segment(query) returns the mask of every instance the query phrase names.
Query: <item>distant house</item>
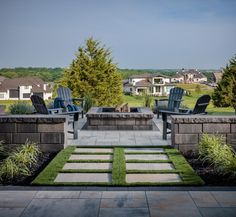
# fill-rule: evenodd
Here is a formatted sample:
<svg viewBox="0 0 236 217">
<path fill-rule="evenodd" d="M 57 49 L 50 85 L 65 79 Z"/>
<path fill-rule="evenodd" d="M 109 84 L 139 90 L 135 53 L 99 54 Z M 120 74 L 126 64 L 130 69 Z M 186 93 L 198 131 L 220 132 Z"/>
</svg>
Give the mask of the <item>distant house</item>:
<svg viewBox="0 0 236 217">
<path fill-rule="evenodd" d="M 217 72 L 213 72 L 213 80 L 216 84 L 217 83 L 222 79 L 223 73 L 222 71 L 215 71 Z"/>
<path fill-rule="evenodd" d="M 153 74 L 149 74 L 133 75 L 129 77 L 129 79 L 124 81 L 123 84 L 123 88 L 125 93 L 131 93 L 129 94 L 139 95 L 145 92 L 146 92 L 151 95 L 159 96 L 163 96 L 168 95 L 170 90 L 174 85 L 170 83 L 170 78 L 164 75 L 163 75 L 157 73 Z"/>
<path fill-rule="evenodd" d="M 0 77 L 0 86 L 2 82 L 6 79 L 8 78 L 1 76 Z"/>
<path fill-rule="evenodd" d="M 44 100 L 52 98 L 52 90 L 49 84 L 46 83 L 41 79 L 37 77 L 21 77 L 23 78 L 4 79 L 0 84 L 0 100 L 29 100 L 31 95 L 37 95 L 41 96 Z"/>
<path fill-rule="evenodd" d="M 201 73 L 201 72 L 196 69 L 191 69 L 187 70 L 183 69 L 179 71 L 177 71 L 175 75 L 171 77 L 171 82 L 176 83 L 202 83 L 207 82 L 207 77 Z"/>
</svg>

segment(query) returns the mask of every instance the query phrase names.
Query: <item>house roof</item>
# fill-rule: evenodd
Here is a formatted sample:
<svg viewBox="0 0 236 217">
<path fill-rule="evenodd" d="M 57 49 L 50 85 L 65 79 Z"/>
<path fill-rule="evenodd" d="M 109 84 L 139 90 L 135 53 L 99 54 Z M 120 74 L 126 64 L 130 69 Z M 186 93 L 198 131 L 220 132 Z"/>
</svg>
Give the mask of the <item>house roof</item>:
<svg viewBox="0 0 236 217">
<path fill-rule="evenodd" d="M 0 86 L 0 90 L 1 92 L 5 92 L 9 89 L 16 89 L 20 86 L 32 86 L 32 92 L 51 92 L 51 88 L 47 86 L 45 91 L 44 88 L 44 84 L 46 84 L 43 80 L 37 77 L 21 77 L 19 78 L 7 79 L 3 80 L 3 81 Z"/>
<path fill-rule="evenodd" d="M 146 80 L 143 80 L 136 82 L 135 86 L 142 87 L 148 87 L 152 86 L 152 83 Z"/>
<path fill-rule="evenodd" d="M 176 73 L 176 74 L 171 77 L 174 78 L 180 78 L 187 74 L 193 74 L 193 77 L 196 78 L 206 78 L 206 76 L 204 75 L 199 71 L 195 69 L 190 69 L 188 70 L 180 70 L 177 72 Z"/>
<path fill-rule="evenodd" d="M 2 76 L 0 76 L 0 82 L 5 81 L 3 80 L 8 79 L 6 77 Z"/>
<path fill-rule="evenodd" d="M 161 77 L 168 78 L 168 76 L 157 73 L 152 73 L 154 74 L 150 73 L 144 73 L 146 74 L 133 75 L 128 78 L 146 78 Z"/>
</svg>

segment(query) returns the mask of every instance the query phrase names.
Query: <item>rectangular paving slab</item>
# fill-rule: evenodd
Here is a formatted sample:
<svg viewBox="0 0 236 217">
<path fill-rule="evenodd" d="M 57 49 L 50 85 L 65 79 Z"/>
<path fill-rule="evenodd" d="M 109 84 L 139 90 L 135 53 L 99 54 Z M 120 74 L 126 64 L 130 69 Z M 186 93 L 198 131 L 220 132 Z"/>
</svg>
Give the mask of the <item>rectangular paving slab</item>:
<svg viewBox="0 0 236 217">
<path fill-rule="evenodd" d="M 77 153 L 113 153 L 113 149 L 111 148 L 76 148 L 74 152 Z"/>
<path fill-rule="evenodd" d="M 69 170 L 86 169 L 100 170 L 105 169 L 112 169 L 112 164 L 110 163 L 66 163 L 63 168 L 64 170 L 69 169 Z"/>
<path fill-rule="evenodd" d="M 162 148 L 126 148 L 124 149 L 125 153 L 141 152 L 148 153 L 160 153 L 164 152 L 164 149 Z"/>
<path fill-rule="evenodd" d="M 74 155 L 72 154 L 69 159 L 70 160 L 112 160 L 112 155 L 107 155 L 109 154 L 103 155 L 94 155 L 96 154 L 91 155 L 75 154 Z"/>
<path fill-rule="evenodd" d="M 111 173 L 59 173 L 54 181 L 55 183 L 68 182 L 78 182 L 97 183 L 110 183 L 112 179 L 112 177 Z"/>
<path fill-rule="evenodd" d="M 127 154 L 129 155 L 125 155 L 126 160 L 148 160 L 146 161 L 151 160 L 168 160 L 168 156 L 165 154 Z"/>
<path fill-rule="evenodd" d="M 140 183 L 144 182 L 147 183 L 156 183 L 177 182 L 181 182 L 181 179 L 179 175 L 177 174 L 126 174 L 126 182 L 129 183 Z"/>
<path fill-rule="evenodd" d="M 174 168 L 174 166 L 170 163 L 126 163 L 126 169 L 129 170 L 173 170 Z"/>
</svg>

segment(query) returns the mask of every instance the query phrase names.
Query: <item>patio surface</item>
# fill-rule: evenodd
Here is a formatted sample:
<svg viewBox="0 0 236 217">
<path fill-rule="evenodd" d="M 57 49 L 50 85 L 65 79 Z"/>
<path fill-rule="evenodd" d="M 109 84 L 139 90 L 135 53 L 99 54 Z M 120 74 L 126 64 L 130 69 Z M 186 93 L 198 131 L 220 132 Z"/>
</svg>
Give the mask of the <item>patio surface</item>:
<svg viewBox="0 0 236 217">
<path fill-rule="evenodd" d="M 158 217 L 167 217 L 171 216 L 178 217 L 235 217 L 236 211 L 236 192 L 222 191 L 78 191 L 71 189 L 72 190 L 60 191 L 56 190 L 50 191 L 0 191 L 0 217 L 86 217 Z"/>
<path fill-rule="evenodd" d="M 73 141 L 71 134 L 68 140 L 69 145 L 92 146 L 100 146 L 105 147 L 121 145 L 123 146 L 127 145 L 128 146 L 143 146 L 148 145 L 146 146 L 171 145 L 170 136 L 169 134 L 167 140 L 162 140 L 162 123 L 161 119 L 157 119 L 156 116 L 153 118 L 154 126 L 154 130 L 134 130 L 130 131 L 128 130 L 124 131 L 120 130 L 119 131 L 109 130 L 104 131 L 90 130 L 86 130 L 82 129 L 86 121 L 86 117 L 79 119 L 79 124 L 78 139 Z"/>
</svg>

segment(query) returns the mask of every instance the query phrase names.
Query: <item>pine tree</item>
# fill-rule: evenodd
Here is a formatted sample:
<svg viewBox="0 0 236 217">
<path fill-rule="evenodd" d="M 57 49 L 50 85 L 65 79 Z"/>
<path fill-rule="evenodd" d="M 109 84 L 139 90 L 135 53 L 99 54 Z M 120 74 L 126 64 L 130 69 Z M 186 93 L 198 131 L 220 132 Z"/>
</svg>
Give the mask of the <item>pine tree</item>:
<svg viewBox="0 0 236 217">
<path fill-rule="evenodd" d="M 235 110 L 235 115 L 236 113 L 236 54 L 235 57 L 230 60 L 229 63 L 224 70 L 223 77 L 222 75 L 222 80 L 218 83 L 216 88 L 212 96 L 214 105 L 220 107 L 225 107 L 232 106 Z"/>
<path fill-rule="evenodd" d="M 120 104 L 122 101 L 122 82 L 120 74 L 118 72 L 116 65 L 112 63 L 111 52 L 103 46 L 100 46 L 100 42 L 90 37 L 86 42 L 86 47 L 79 47 L 76 57 L 72 62 L 69 68 L 66 69 L 60 82 L 61 86 L 67 86 L 73 91 L 74 97 L 83 97 L 87 95 L 91 96 L 95 101 L 96 105 L 101 106 L 108 106 Z"/>
</svg>

